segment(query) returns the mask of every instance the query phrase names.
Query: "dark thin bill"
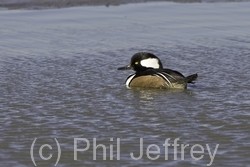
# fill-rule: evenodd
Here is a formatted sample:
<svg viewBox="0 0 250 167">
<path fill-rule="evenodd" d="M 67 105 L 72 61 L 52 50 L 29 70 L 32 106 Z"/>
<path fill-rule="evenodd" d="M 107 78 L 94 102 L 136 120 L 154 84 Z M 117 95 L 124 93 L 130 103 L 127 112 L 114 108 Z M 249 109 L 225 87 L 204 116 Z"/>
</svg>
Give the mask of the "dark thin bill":
<svg viewBox="0 0 250 167">
<path fill-rule="evenodd" d="M 128 66 L 120 67 L 116 70 L 127 70 L 131 69 L 131 66 L 129 64 Z"/>
</svg>

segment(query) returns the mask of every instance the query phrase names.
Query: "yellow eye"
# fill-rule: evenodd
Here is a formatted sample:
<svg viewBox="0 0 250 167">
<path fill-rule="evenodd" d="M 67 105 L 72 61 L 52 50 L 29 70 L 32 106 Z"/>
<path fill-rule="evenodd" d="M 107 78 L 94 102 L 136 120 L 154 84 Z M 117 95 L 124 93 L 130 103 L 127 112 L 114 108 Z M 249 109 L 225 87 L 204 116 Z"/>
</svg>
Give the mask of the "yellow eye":
<svg viewBox="0 0 250 167">
<path fill-rule="evenodd" d="M 136 65 L 140 63 L 139 62 L 135 62 Z"/>
</svg>

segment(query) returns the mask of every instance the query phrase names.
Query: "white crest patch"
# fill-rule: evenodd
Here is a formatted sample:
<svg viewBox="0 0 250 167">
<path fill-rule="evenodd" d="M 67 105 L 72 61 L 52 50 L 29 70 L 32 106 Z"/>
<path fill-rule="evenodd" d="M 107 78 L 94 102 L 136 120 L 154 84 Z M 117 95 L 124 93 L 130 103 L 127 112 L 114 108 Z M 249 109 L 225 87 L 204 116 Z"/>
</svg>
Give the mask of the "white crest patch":
<svg viewBox="0 0 250 167">
<path fill-rule="evenodd" d="M 150 58 L 143 60 L 139 63 L 144 67 L 158 69 L 160 68 L 159 61 L 158 59 L 154 58 Z"/>
</svg>

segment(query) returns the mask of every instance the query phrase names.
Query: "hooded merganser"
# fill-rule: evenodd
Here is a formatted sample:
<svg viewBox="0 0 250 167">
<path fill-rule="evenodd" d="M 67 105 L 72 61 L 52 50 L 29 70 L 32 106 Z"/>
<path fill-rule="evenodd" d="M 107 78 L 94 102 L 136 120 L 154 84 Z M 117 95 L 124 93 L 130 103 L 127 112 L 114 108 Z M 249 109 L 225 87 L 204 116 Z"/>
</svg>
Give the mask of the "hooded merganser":
<svg viewBox="0 0 250 167">
<path fill-rule="evenodd" d="M 117 69 L 120 70 L 124 70 L 131 69 L 137 72 L 134 72 L 136 73 L 129 75 L 126 81 L 126 86 L 131 87 L 157 88 L 161 89 L 176 88 L 182 89 L 186 89 L 187 85 L 187 83 L 194 83 L 193 81 L 197 79 L 198 75 L 196 74 L 191 75 L 186 77 L 180 73 L 180 72 L 169 69 L 163 69 L 162 63 L 158 57 L 151 53 L 143 52 L 138 52 L 132 56 L 130 64 L 124 67 L 121 67 Z"/>
</svg>

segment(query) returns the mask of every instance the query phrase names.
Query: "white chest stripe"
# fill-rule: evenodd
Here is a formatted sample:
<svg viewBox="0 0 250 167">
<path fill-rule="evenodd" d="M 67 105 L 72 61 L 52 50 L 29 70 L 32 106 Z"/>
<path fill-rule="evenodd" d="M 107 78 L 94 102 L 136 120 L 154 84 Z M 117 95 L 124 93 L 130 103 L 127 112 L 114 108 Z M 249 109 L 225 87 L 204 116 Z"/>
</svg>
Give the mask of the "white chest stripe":
<svg viewBox="0 0 250 167">
<path fill-rule="evenodd" d="M 143 60 L 139 63 L 143 66 L 149 68 L 159 69 L 160 68 L 159 61 L 158 59 L 154 58 L 151 58 Z"/>
<path fill-rule="evenodd" d="M 134 74 L 130 76 L 126 81 L 126 86 L 130 86 L 129 85 L 131 81 L 134 77 L 136 74 Z"/>
</svg>

